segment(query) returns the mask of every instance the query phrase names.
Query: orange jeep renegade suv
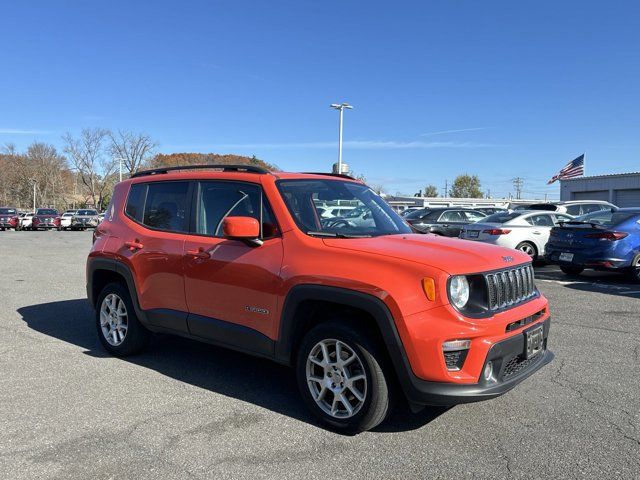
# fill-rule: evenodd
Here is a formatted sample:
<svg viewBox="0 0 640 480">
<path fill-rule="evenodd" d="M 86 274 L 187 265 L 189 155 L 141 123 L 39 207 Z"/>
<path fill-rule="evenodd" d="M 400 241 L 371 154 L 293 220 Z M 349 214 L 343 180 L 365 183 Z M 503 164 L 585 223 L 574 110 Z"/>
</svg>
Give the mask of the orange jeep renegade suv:
<svg viewBox="0 0 640 480">
<path fill-rule="evenodd" d="M 121 357 L 141 351 L 153 332 L 170 333 L 228 347 L 293 366 L 302 397 L 312 412 L 333 427 L 354 432 L 370 429 L 383 421 L 389 410 L 391 385 L 398 385 L 414 410 L 424 405 L 447 405 L 489 399 L 505 393 L 553 359 L 546 347 L 550 321 L 546 300 L 536 288 L 530 258 L 522 252 L 455 239 L 415 233 L 380 197 L 364 184 L 344 175 L 270 172 L 253 166 L 210 165 L 159 169 L 141 172 L 117 185 L 105 218 L 96 230 L 87 263 L 87 294 L 96 311 L 95 320 L 99 339 L 108 351 Z M 337 207 L 346 208 L 344 217 L 326 216 Z"/>
</svg>

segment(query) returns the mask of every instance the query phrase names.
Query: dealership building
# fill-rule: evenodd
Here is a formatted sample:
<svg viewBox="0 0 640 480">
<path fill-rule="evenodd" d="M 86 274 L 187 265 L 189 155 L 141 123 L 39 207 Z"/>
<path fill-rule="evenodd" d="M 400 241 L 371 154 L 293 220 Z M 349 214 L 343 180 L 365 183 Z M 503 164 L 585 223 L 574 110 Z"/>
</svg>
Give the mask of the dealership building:
<svg viewBox="0 0 640 480">
<path fill-rule="evenodd" d="M 580 177 L 571 179 L 561 180 L 560 195 L 561 201 L 576 200 L 602 200 L 607 201 L 621 207 L 640 207 L 640 172 Z"/>
</svg>

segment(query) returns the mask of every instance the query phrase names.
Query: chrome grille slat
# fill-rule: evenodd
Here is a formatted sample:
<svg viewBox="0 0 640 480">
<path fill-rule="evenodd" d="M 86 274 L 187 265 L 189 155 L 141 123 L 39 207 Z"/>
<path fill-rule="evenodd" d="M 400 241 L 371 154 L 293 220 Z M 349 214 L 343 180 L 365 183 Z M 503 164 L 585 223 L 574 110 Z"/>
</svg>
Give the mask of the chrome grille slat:
<svg viewBox="0 0 640 480">
<path fill-rule="evenodd" d="M 535 293 L 533 270 L 532 265 L 527 265 L 508 269 L 498 272 L 484 275 L 487 288 L 489 310 L 494 311 L 518 304 L 532 297 Z"/>
</svg>

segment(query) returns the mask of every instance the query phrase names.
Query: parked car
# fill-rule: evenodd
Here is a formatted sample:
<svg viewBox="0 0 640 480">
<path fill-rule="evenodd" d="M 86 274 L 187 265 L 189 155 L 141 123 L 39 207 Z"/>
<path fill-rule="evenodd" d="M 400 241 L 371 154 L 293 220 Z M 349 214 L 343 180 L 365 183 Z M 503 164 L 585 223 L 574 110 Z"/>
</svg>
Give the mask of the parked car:
<svg viewBox="0 0 640 480">
<path fill-rule="evenodd" d="M 599 212 L 590 215 L 579 217 L 571 221 L 565 222 L 551 231 L 551 235 L 547 248 L 546 257 L 548 262 L 559 265 L 562 271 L 569 275 L 579 275 L 584 269 L 605 270 L 627 273 L 634 282 L 640 282 L 640 208 L 621 208 L 621 209 Z"/>
<path fill-rule="evenodd" d="M 88 228 L 95 228 L 99 223 L 99 216 L 97 211 L 92 209 L 79 209 L 73 216 L 71 220 L 70 226 L 71 230 L 85 230 Z"/>
<path fill-rule="evenodd" d="M 478 211 L 471 209 L 452 207 L 440 208 L 421 209 L 406 216 L 405 220 L 418 231 L 422 233 L 430 233 L 443 236 L 452 237 L 458 237 L 463 226 L 472 223 L 483 220 L 486 216 Z"/>
<path fill-rule="evenodd" d="M 414 409 L 422 405 L 447 405 L 484 400 L 504 394 L 554 358 L 546 348 L 550 322 L 548 302 L 535 286 L 530 259 L 523 253 L 479 243 L 466 250 L 461 240 L 415 234 L 382 198 L 361 182 L 340 175 L 273 173 L 258 167 L 223 165 L 206 170 L 169 168 L 140 172 L 116 185 L 105 221 L 94 232 L 94 242 L 87 260 L 87 295 L 95 310 L 95 327 L 102 346 L 114 355 L 127 356 L 143 350 L 153 332 L 171 333 L 231 348 L 293 366 L 303 400 L 312 412 L 333 428 L 354 432 L 371 429 L 387 417 L 391 385 L 398 385 Z M 329 201 L 350 200 L 371 211 L 373 225 L 332 224 L 316 214 L 313 198 Z"/>
<path fill-rule="evenodd" d="M 13 207 L 0 207 L 0 230 L 3 231 L 6 229 L 10 229 L 19 230 L 19 221 L 18 210 Z"/>
<path fill-rule="evenodd" d="M 567 214 L 538 211 L 509 211 L 497 213 L 487 217 L 480 222 L 463 227 L 459 238 L 493 244 L 522 251 L 534 261 L 544 258 L 545 250 L 551 229 L 561 221 L 568 221 L 573 218 Z"/>
<path fill-rule="evenodd" d="M 71 212 L 67 211 L 60 216 L 60 226 L 62 230 L 65 230 L 71 227 L 71 223 L 72 219 L 75 214 L 75 211 Z"/>
<path fill-rule="evenodd" d="M 401 217 L 405 217 L 411 213 L 421 209 L 418 207 L 409 207 L 399 212 L 399 214 Z"/>
<path fill-rule="evenodd" d="M 35 214 L 32 219 L 30 230 L 51 229 L 55 229 L 60 230 L 60 218 L 57 210 L 48 208 L 40 208 L 36 210 Z"/>
<path fill-rule="evenodd" d="M 20 224 L 20 229 L 23 230 L 29 230 L 31 227 L 34 214 L 33 212 L 28 212 L 19 218 Z"/>
<path fill-rule="evenodd" d="M 617 208 L 616 206 L 606 201 L 589 200 L 587 201 L 566 201 L 550 203 L 543 203 L 533 204 L 529 206 L 529 210 L 542 210 L 568 214 L 574 217 L 597 211 L 605 210 L 609 210 L 612 208 Z"/>
</svg>

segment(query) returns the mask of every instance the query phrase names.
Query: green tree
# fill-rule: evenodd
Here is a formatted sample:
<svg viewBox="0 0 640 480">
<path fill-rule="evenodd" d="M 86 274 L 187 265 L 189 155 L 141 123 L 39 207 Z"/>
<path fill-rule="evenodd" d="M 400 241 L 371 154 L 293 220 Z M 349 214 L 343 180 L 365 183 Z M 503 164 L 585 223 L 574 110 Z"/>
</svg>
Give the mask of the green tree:
<svg viewBox="0 0 640 480">
<path fill-rule="evenodd" d="M 437 197 L 438 195 L 438 190 L 436 186 L 432 185 L 427 185 L 424 190 L 424 197 Z"/>
<path fill-rule="evenodd" d="M 450 197 L 459 198 L 483 198 L 480 181 L 478 175 L 472 175 L 464 174 L 456 177 L 450 191 Z"/>
</svg>

